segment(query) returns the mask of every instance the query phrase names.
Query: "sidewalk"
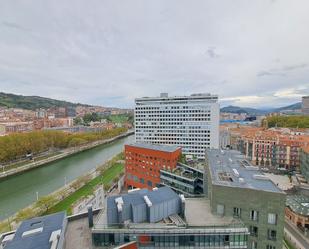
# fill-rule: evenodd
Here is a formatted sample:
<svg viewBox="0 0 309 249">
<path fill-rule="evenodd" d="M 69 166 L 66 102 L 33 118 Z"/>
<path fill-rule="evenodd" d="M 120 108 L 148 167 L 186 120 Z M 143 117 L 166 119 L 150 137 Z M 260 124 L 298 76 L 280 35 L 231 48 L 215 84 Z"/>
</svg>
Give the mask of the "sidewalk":
<svg viewBox="0 0 309 249">
<path fill-rule="evenodd" d="M 309 247 L 309 238 L 304 235 L 293 223 L 286 219 L 285 220 L 284 235 L 285 239 L 289 241 L 294 247 L 296 249 L 308 249 Z"/>
</svg>

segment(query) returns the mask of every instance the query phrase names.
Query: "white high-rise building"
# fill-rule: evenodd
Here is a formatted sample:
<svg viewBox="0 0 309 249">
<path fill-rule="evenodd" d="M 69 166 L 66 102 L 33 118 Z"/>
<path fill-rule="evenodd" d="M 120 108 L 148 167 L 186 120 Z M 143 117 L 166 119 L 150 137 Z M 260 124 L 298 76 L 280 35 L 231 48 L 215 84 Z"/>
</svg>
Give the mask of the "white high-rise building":
<svg viewBox="0 0 309 249">
<path fill-rule="evenodd" d="M 135 136 L 136 142 L 145 142 L 153 144 L 170 144 L 180 146 L 184 154 L 189 154 L 194 155 L 198 158 L 205 158 L 205 152 L 206 148 L 219 148 L 219 107 L 217 95 L 203 94 L 193 94 L 190 96 L 182 96 L 168 97 L 168 93 L 164 93 L 159 97 L 145 97 L 135 99 Z"/>
</svg>

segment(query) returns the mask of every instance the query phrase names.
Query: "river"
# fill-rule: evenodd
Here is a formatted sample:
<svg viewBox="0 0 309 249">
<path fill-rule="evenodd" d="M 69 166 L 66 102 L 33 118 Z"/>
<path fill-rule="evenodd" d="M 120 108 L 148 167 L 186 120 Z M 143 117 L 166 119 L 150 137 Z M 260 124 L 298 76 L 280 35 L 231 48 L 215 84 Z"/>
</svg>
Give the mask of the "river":
<svg viewBox="0 0 309 249">
<path fill-rule="evenodd" d="M 102 164 L 115 155 L 124 150 L 124 144 L 133 142 L 134 138 L 134 134 L 108 144 L 99 146 L 89 150 L 81 152 L 48 164 L 21 174 L 13 176 L 7 179 L 0 181 L 0 220 L 1 220 L 15 213 L 19 210 L 27 206 L 36 200 L 37 196 L 36 191 L 41 196 L 46 195 L 64 186 L 65 182 L 70 182 L 87 172 L 91 170 L 97 166 Z"/>
</svg>

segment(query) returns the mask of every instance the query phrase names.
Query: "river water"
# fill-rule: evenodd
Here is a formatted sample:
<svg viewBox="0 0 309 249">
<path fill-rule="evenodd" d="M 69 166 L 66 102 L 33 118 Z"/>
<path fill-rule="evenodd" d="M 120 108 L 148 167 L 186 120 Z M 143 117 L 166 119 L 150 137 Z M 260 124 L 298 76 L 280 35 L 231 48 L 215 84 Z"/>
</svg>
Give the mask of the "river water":
<svg viewBox="0 0 309 249">
<path fill-rule="evenodd" d="M 65 182 L 70 182 L 99 165 L 102 164 L 115 155 L 124 150 L 124 144 L 133 142 L 134 138 L 134 134 L 130 136 L 123 138 L 109 144 L 99 146 L 89 150 L 85 151 L 79 153 L 48 164 L 24 173 L 0 181 L 0 221 L 13 214 L 19 210 L 27 206 L 36 200 L 37 196 L 36 191 L 40 197 L 41 196 L 48 194 L 64 186 Z"/>
</svg>

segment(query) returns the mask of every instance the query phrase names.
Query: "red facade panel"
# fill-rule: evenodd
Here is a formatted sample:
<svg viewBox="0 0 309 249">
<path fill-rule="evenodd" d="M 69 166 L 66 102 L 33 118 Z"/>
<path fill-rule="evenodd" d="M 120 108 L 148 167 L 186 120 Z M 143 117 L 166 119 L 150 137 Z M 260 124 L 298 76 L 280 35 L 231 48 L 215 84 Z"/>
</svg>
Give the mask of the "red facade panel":
<svg viewBox="0 0 309 249">
<path fill-rule="evenodd" d="M 146 188 L 151 189 L 157 186 L 160 182 L 160 169 L 174 169 L 176 166 L 178 161 L 181 154 L 181 148 L 177 148 L 177 149 L 171 152 L 157 150 L 146 148 L 137 147 L 132 145 L 125 145 L 125 155 L 126 159 L 125 168 L 125 181 L 126 187 L 131 188 Z"/>
</svg>

